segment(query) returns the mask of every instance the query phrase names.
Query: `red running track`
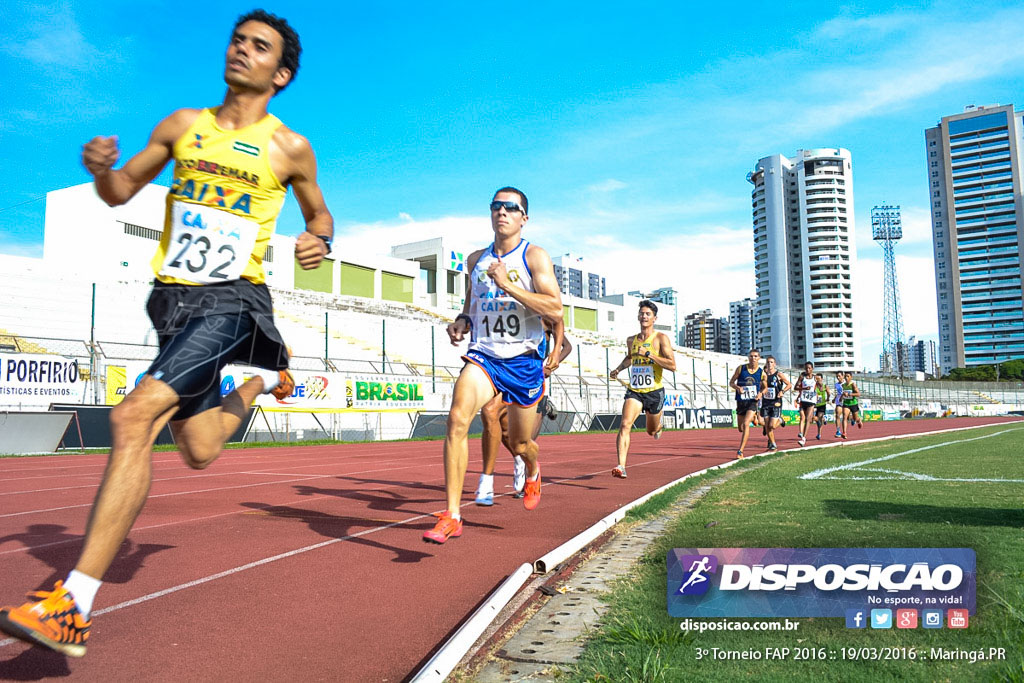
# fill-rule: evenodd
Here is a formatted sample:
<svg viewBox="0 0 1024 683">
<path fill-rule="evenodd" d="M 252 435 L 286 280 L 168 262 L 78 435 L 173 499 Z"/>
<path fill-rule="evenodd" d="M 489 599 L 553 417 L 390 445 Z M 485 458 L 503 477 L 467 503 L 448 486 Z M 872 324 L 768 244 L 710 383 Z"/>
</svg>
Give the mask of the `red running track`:
<svg viewBox="0 0 1024 683">
<path fill-rule="evenodd" d="M 443 508 L 443 466 L 439 441 L 229 450 L 207 471 L 190 471 L 173 452 L 154 454 L 154 480 L 148 503 L 107 576 L 96 603 L 87 657 L 74 660 L 9 639 L 0 639 L 0 678 L 19 680 L 62 678 L 113 681 L 333 680 L 398 681 L 414 673 L 486 596 L 514 569 L 543 555 L 627 502 L 684 475 L 734 458 L 738 437 L 734 430 L 666 432 L 660 442 L 635 432 L 627 480 L 613 479 L 615 434 L 584 434 L 541 437 L 543 496 L 538 510 L 526 512 L 521 502 L 503 494 L 490 509 L 471 504 L 480 464 L 479 441 L 472 442 L 464 512 L 465 534 L 441 546 L 423 544 L 420 535 L 434 524 L 430 514 Z M 50 585 L 72 569 L 106 456 L 67 456 L 0 459 L 0 604 L 20 604 L 26 591 Z M 870 423 L 851 440 L 1006 421 L 961 418 L 910 422 Z M 510 492 L 510 457 L 500 459 L 495 490 Z M 781 433 L 780 447 L 795 448 L 796 430 L 790 427 Z"/>
</svg>

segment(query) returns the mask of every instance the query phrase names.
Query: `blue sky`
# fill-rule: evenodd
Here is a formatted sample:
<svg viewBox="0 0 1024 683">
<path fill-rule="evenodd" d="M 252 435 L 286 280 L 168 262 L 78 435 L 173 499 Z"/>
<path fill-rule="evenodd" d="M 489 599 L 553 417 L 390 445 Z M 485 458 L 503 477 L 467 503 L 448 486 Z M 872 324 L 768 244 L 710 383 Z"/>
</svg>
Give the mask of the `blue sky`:
<svg viewBox="0 0 1024 683">
<path fill-rule="evenodd" d="M 907 333 L 934 339 L 936 324 L 923 130 L 970 104 L 1024 104 L 1024 10 L 1019 3 L 786 3 L 689 7 L 690 3 L 391 3 L 265 5 L 287 17 L 303 37 L 303 63 L 296 81 L 270 104 L 272 111 L 313 143 L 340 244 L 378 251 L 382 246 L 444 234 L 472 245 L 489 241 L 486 204 L 495 188 L 509 183 L 525 189 L 532 203 L 528 237 L 553 253 L 582 254 L 618 290 L 674 285 L 681 290 L 682 313 L 708 307 L 725 316 L 729 300 L 754 295 L 749 170 L 763 156 L 819 147 L 844 147 L 852 151 L 859 265 L 856 303 L 865 365 L 876 368 L 881 332 L 881 249 L 870 240 L 870 208 L 884 202 L 903 206 L 905 240 L 896 248 Z M 0 253 L 41 256 L 45 192 L 89 180 L 79 161 L 80 146 L 94 135 L 119 135 L 124 159 L 139 149 L 158 120 L 176 108 L 220 103 L 223 52 L 233 19 L 253 5 L 227 2 L 205 7 L 114 2 L 3 3 L 0 15 L 6 38 L 0 46 L 0 187 Z M 291 235 L 303 228 L 291 198 L 278 228 Z"/>
</svg>

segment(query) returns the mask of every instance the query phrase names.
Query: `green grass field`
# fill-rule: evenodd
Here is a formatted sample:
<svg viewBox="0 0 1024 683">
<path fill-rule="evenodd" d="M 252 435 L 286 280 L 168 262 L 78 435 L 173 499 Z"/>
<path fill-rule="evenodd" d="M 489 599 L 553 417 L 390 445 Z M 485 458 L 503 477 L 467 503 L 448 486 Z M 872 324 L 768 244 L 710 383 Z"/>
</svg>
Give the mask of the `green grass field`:
<svg viewBox="0 0 1024 683">
<path fill-rule="evenodd" d="M 597 681 L 719 681 L 733 679 L 831 681 L 962 681 L 995 680 L 1024 681 L 1024 425 L 1014 424 L 837 448 L 806 450 L 783 455 L 714 488 L 653 547 L 631 576 L 623 577 L 609 598 L 611 609 L 592 637 L 571 679 Z M 712 631 L 701 634 L 681 632 L 680 619 L 668 617 L 666 606 L 666 553 L 675 547 L 970 547 L 977 553 L 977 609 L 966 630 L 847 630 L 844 618 L 800 618 L 797 632 Z M 841 653 L 834 660 L 716 661 L 697 658 L 698 648 L 742 651 L 775 648 L 823 648 Z M 843 661 L 842 648 L 912 648 L 929 660 Z M 1005 648 L 1005 661 L 931 660 L 931 648 L 970 651 Z"/>
</svg>

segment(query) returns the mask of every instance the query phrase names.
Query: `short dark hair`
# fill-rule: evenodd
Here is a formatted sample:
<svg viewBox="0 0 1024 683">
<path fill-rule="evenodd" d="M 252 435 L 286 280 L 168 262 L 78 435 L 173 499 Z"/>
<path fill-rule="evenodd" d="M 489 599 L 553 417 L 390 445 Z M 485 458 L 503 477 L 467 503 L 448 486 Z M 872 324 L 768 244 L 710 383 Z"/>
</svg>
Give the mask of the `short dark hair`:
<svg viewBox="0 0 1024 683">
<path fill-rule="evenodd" d="M 647 299 L 645 299 L 639 302 L 638 308 L 648 308 L 653 312 L 656 317 L 658 313 L 658 309 L 655 303 Z"/>
<path fill-rule="evenodd" d="M 240 26 L 249 21 L 254 21 L 268 25 L 280 34 L 283 40 L 282 53 L 278 67 L 288 69 L 291 75 L 288 82 L 279 88 L 275 88 L 275 95 L 294 81 L 300 66 L 300 58 L 302 50 L 298 34 L 284 19 L 259 8 L 239 17 L 234 26 L 233 33 Z"/>
<path fill-rule="evenodd" d="M 529 211 L 528 200 L 525 194 L 520 190 L 511 186 L 508 186 L 497 189 L 492 197 L 494 197 L 503 192 L 509 192 L 518 194 L 521 199 L 521 203 L 523 208 L 524 214 L 528 215 Z"/>
<path fill-rule="evenodd" d="M 760 350 L 755 348 L 752 348 L 748 353 L 748 357 L 750 354 L 757 353 L 759 356 L 760 354 Z"/>
<path fill-rule="evenodd" d="M 814 365 L 813 362 L 809 360 L 806 360 L 804 364 L 805 366 L 810 365 L 813 369 Z"/>
<path fill-rule="evenodd" d="M 768 355 L 764 357 L 767 363 L 768 360 L 776 360 L 776 358 L 772 355 Z"/>
</svg>

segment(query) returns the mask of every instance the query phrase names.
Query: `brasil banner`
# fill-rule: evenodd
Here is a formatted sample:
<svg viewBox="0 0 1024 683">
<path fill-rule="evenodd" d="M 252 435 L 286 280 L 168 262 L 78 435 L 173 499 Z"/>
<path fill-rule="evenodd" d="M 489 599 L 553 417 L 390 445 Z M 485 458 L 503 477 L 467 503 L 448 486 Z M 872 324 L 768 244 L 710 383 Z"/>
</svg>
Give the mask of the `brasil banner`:
<svg viewBox="0 0 1024 683">
<path fill-rule="evenodd" d="M 278 399 L 270 395 L 260 395 L 255 403 L 267 412 L 312 412 L 329 413 L 352 412 L 417 412 L 425 410 L 429 386 L 422 377 L 387 375 L 355 375 L 346 373 L 301 371 L 292 370 L 296 385 L 292 395 L 283 399 Z M 245 373 L 229 373 L 225 370 L 221 389 L 223 394 L 228 393 L 247 379 Z"/>
</svg>

